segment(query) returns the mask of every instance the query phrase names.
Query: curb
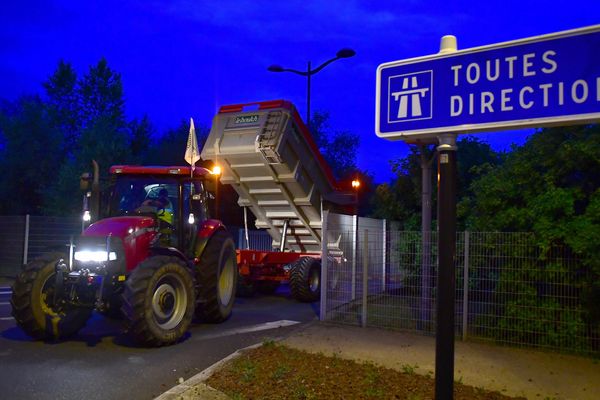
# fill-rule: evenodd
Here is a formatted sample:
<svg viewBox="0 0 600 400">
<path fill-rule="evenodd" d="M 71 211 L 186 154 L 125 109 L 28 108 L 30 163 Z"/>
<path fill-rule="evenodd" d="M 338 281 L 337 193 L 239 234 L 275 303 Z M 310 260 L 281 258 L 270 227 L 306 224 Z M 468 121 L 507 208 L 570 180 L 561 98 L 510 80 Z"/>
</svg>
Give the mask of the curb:
<svg viewBox="0 0 600 400">
<path fill-rule="evenodd" d="M 240 356 L 243 352 L 261 347 L 263 344 L 262 342 L 238 350 L 217 362 L 185 381 L 170 389 L 153 400 L 174 400 L 201 399 L 228 400 L 229 396 L 203 383 L 216 371 L 228 362 Z M 279 339 L 275 339 L 277 342 Z"/>
</svg>

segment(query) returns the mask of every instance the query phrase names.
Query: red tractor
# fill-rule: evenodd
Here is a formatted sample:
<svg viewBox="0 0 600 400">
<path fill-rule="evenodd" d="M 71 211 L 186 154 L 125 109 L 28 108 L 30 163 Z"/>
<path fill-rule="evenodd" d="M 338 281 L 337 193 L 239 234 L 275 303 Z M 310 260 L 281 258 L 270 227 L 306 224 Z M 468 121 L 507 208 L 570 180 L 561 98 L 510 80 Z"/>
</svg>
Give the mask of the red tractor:
<svg viewBox="0 0 600 400">
<path fill-rule="evenodd" d="M 210 218 L 207 204 L 210 196 L 204 187 L 214 180 L 206 168 L 167 167 L 112 166 L 111 171 L 111 186 L 103 195 L 104 201 L 95 203 L 104 217 L 91 224 L 76 241 L 54 252 L 50 252 L 24 266 L 14 284 L 11 302 L 16 323 L 32 338 L 56 340 L 73 335 L 85 325 L 93 310 L 110 315 L 120 314 L 124 317 L 128 334 L 141 344 L 149 346 L 171 345 L 183 337 L 195 314 L 204 321 L 219 322 L 229 318 L 234 301 L 238 274 L 234 242 L 221 222 Z M 95 200 L 97 189 L 87 193 Z M 90 181 L 82 181 L 86 187 Z"/>
</svg>

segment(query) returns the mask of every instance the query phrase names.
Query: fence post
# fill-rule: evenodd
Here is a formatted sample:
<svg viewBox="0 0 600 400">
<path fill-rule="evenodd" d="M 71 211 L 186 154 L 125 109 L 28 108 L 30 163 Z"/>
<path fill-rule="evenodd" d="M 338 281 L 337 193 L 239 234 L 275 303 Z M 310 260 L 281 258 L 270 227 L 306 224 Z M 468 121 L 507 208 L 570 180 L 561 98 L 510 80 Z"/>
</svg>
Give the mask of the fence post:
<svg viewBox="0 0 600 400">
<path fill-rule="evenodd" d="M 463 288 L 463 307 L 462 330 L 462 340 L 465 341 L 467 337 L 468 319 L 468 290 L 469 286 L 468 282 L 469 278 L 469 250 L 470 240 L 469 232 L 465 230 L 464 235 L 464 265 Z"/>
<path fill-rule="evenodd" d="M 382 221 L 383 231 L 382 240 L 383 238 L 383 244 L 382 248 L 383 250 L 382 259 L 383 257 L 382 264 L 382 292 L 385 292 L 386 288 L 386 272 L 387 240 L 386 234 L 387 226 L 387 220 L 383 219 Z"/>
<path fill-rule="evenodd" d="M 358 217 L 355 213 L 353 216 L 352 241 L 352 253 L 353 251 L 352 260 L 352 265 L 351 288 L 351 301 L 355 300 L 356 296 L 356 273 L 358 250 L 358 244 L 357 246 L 358 238 Z"/>
<path fill-rule="evenodd" d="M 23 261 L 23 265 L 27 264 L 28 260 L 28 254 L 29 236 L 30 220 L 30 216 L 28 213 L 25 217 L 25 227 L 24 240 Z"/>
<path fill-rule="evenodd" d="M 363 260 L 362 295 L 362 301 L 361 326 L 366 328 L 367 324 L 367 303 L 368 281 L 368 262 L 369 258 L 368 255 L 369 249 L 368 238 L 368 230 L 365 230 L 364 234 L 363 253 Z"/>
<path fill-rule="evenodd" d="M 328 256 L 328 217 L 329 211 L 323 209 L 322 213 L 321 244 L 321 267 L 320 308 L 319 317 L 320 321 L 324 321 L 326 316 L 327 304 L 327 285 L 328 263 L 327 264 Z"/>
</svg>

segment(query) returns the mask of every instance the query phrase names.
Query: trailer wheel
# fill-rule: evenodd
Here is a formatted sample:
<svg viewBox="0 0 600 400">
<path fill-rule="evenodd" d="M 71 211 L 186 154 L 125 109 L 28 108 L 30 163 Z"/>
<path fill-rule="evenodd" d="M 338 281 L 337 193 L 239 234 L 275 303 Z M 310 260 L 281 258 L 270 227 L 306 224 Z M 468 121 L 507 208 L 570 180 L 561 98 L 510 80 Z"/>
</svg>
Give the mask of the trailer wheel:
<svg viewBox="0 0 600 400">
<path fill-rule="evenodd" d="M 225 231 L 217 231 L 209 241 L 201 256 L 199 265 L 196 269 L 196 277 L 199 287 L 198 299 L 200 304 L 196 311 L 198 317 L 207 322 L 222 322 L 230 316 L 235 299 L 237 284 L 238 272 L 237 261 L 234 242 L 229 234 Z"/>
<path fill-rule="evenodd" d="M 55 340 L 65 338 L 76 333 L 85 325 L 91 314 L 91 308 L 87 308 L 70 306 L 59 299 L 55 299 L 55 265 L 61 259 L 66 259 L 66 255 L 59 253 L 49 253 L 33 260 L 23 267 L 12 287 L 12 295 L 11 299 L 12 313 L 19 327 L 34 339 L 48 339 Z"/>
<path fill-rule="evenodd" d="M 302 257 L 293 263 L 291 270 L 289 282 L 292 296 L 297 300 L 303 302 L 310 302 L 317 301 L 320 296 L 320 286 L 321 281 L 320 277 L 321 269 L 321 265 L 320 260 L 310 257 Z"/>
<path fill-rule="evenodd" d="M 193 279 L 191 274 L 182 260 L 176 257 L 166 256 L 155 256 L 143 261 L 131 274 L 125 284 L 122 311 L 126 321 L 128 334 L 135 340 L 141 344 L 151 346 L 160 346 L 174 344 L 185 334 L 193 318 L 195 293 Z"/>
<path fill-rule="evenodd" d="M 280 285 L 281 284 L 277 281 L 257 281 L 256 284 L 256 288 L 258 292 L 262 294 L 269 295 L 274 294 Z"/>
</svg>

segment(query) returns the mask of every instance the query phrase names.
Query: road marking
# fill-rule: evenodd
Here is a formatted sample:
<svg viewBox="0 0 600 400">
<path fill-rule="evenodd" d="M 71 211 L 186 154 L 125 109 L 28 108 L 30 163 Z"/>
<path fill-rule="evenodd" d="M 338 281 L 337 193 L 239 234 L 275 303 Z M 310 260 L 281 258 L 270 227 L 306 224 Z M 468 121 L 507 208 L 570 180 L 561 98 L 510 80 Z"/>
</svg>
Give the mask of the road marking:
<svg viewBox="0 0 600 400">
<path fill-rule="evenodd" d="M 12 317 L 0 317 L 0 320 L 4 321 L 13 320 L 15 319 Z"/>
<path fill-rule="evenodd" d="M 202 335 L 195 337 L 195 339 L 202 340 L 217 338 L 221 337 L 230 336 L 238 334 L 268 330 L 284 327 L 295 325 L 300 323 L 299 321 L 283 320 L 279 320 L 251 326 L 226 330 L 219 332 L 220 333 Z"/>
</svg>

